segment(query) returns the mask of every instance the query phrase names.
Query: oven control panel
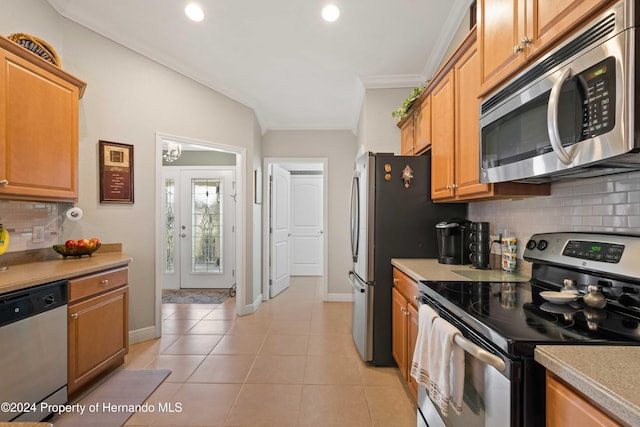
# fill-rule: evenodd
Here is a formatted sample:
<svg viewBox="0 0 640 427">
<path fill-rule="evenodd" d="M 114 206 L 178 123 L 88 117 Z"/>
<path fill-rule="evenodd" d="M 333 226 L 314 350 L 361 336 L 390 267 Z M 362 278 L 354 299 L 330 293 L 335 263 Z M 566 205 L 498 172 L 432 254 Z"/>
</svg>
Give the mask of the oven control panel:
<svg viewBox="0 0 640 427">
<path fill-rule="evenodd" d="M 603 242 L 573 240 L 569 240 L 565 246 L 562 255 L 581 259 L 599 261 L 611 263 L 616 263 L 620 262 L 625 246 L 621 244 L 614 244 Z"/>
<path fill-rule="evenodd" d="M 524 251 L 523 258 L 528 261 L 535 263 L 553 264 L 595 271 L 602 271 L 611 274 L 637 278 L 640 278 L 640 235 L 605 233 L 575 232 L 553 232 L 534 234 L 527 243 Z"/>
</svg>

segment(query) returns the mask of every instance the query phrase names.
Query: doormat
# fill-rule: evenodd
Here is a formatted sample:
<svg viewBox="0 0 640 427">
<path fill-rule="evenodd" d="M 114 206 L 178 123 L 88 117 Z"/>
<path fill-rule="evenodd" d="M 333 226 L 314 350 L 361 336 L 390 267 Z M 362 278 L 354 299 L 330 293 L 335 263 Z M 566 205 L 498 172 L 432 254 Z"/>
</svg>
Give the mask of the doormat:
<svg viewBox="0 0 640 427">
<path fill-rule="evenodd" d="M 224 302 L 229 296 L 229 289 L 180 289 L 178 290 L 163 290 L 162 299 L 162 303 L 198 304 L 219 304 Z"/>
<path fill-rule="evenodd" d="M 170 370 L 133 370 L 121 369 L 109 377 L 101 384 L 77 402 L 68 404 L 68 411 L 59 417 L 52 420 L 54 427 L 75 427 L 98 426 L 111 427 L 124 425 L 137 409 L 144 410 L 142 405 L 171 372 Z"/>
</svg>

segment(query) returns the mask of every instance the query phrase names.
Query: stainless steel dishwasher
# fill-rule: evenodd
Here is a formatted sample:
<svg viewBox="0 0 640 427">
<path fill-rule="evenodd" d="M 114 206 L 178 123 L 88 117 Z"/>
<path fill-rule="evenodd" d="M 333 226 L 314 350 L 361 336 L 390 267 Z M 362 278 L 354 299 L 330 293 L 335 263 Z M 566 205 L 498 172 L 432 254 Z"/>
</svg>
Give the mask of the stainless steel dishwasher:
<svg viewBox="0 0 640 427">
<path fill-rule="evenodd" d="M 67 320 L 68 280 L 63 280 L 8 293 L 0 294 L 0 404 L 0 421 L 41 421 L 51 413 L 52 406 L 67 403 Z"/>
</svg>

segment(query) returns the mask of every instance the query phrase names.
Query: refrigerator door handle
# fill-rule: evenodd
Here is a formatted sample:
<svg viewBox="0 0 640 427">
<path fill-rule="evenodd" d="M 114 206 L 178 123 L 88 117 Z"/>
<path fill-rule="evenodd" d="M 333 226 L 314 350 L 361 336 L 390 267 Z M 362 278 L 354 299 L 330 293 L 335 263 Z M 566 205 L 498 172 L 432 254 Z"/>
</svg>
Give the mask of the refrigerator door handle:
<svg viewBox="0 0 640 427">
<path fill-rule="evenodd" d="M 350 225 L 351 229 L 350 231 L 352 255 L 353 262 L 357 262 L 359 253 L 360 227 L 360 205 L 359 182 L 359 178 L 356 172 L 353 178 L 352 185 L 351 196 L 350 219 Z"/>
<path fill-rule="evenodd" d="M 357 278 L 354 272 L 350 271 L 348 274 L 350 284 L 354 289 L 354 290 L 358 291 L 362 293 L 365 293 L 366 287 L 364 286 L 360 286 L 359 280 Z"/>
</svg>

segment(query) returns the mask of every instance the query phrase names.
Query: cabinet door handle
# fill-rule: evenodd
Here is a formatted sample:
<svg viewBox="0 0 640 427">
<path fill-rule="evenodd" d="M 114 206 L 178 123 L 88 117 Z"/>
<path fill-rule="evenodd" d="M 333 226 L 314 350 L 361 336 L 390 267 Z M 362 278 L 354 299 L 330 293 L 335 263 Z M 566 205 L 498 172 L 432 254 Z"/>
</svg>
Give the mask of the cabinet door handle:
<svg viewBox="0 0 640 427">
<path fill-rule="evenodd" d="M 523 51 L 524 49 L 524 47 L 522 45 L 518 44 L 513 47 L 513 53 L 516 54 L 517 54 Z"/>
<path fill-rule="evenodd" d="M 458 185 L 456 184 L 454 184 L 450 187 L 455 190 L 456 189 L 458 188 Z"/>
<path fill-rule="evenodd" d="M 109 280 L 107 279 L 103 279 L 105 280 L 101 280 L 100 284 L 104 285 L 108 285 L 109 284 Z"/>
<path fill-rule="evenodd" d="M 419 296 L 418 295 L 414 295 L 413 298 L 416 302 L 417 301 L 419 300 Z"/>
<path fill-rule="evenodd" d="M 393 281 L 394 285 L 397 285 L 399 281 L 399 279 L 397 278 L 393 278 Z"/>
<path fill-rule="evenodd" d="M 9 183 L 9 181 L 5 179 L 1 180 L 0 181 L 0 185 L 8 185 Z"/>
<path fill-rule="evenodd" d="M 79 316 L 78 313 L 74 313 L 70 315 L 71 318 L 75 320 L 76 318 L 77 320 Z"/>
<path fill-rule="evenodd" d="M 526 36 L 523 36 L 522 40 L 521 38 L 521 45 L 524 49 L 524 46 L 528 45 L 533 43 L 533 41 L 530 37 Z"/>
</svg>

